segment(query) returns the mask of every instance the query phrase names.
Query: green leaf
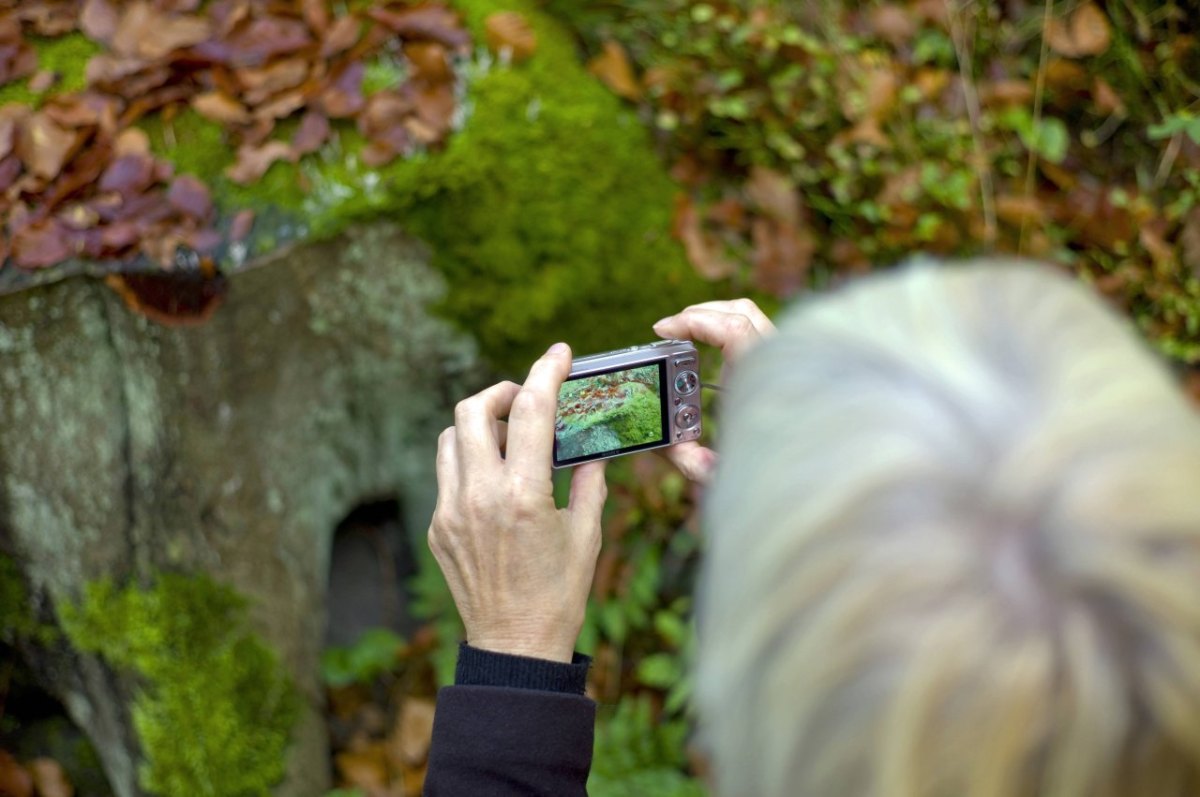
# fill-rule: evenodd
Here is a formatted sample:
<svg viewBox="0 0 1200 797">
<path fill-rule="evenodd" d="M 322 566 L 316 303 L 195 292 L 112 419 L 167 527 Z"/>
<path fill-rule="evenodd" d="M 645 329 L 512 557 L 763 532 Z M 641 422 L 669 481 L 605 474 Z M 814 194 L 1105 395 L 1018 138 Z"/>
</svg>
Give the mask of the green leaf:
<svg viewBox="0 0 1200 797">
<path fill-rule="evenodd" d="M 647 686 L 665 689 L 670 687 L 680 680 L 683 674 L 682 666 L 678 658 L 669 654 L 661 653 L 646 657 L 639 664 L 636 671 L 639 682 Z"/>
<path fill-rule="evenodd" d="M 654 616 L 654 625 L 657 632 L 668 645 L 677 648 L 681 647 L 687 638 L 689 627 L 683 618 L 672 612 L 663 610 L 658 612 Z"/>
</svg>

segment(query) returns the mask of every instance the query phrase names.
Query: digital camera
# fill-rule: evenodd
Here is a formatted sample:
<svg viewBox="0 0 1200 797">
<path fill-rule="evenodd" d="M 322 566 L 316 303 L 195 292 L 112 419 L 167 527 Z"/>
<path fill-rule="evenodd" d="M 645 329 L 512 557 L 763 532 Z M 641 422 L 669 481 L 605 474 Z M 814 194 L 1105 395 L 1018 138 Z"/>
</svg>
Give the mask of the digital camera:
<svg viewBox="0 0 1200 797">
<path fill-rule="evenodd" d="M 698 351 L 690 341 L 668 340 L 573 359 L 571 373 L 560 390 L 555 427 L 554 468 L 560 468 L 699 439 L 701 432 L 700 385 Z"/>
</svg>

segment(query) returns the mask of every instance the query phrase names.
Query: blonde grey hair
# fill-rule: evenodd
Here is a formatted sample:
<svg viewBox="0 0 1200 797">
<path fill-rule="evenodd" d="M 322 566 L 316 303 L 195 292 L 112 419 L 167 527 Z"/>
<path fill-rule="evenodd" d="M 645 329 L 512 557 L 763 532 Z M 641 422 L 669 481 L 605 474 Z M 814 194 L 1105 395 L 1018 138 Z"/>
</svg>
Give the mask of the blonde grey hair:
<svg viewBox="0 0 1200 797">
<path fill-rule="evenodd" d="M 919 263 L 798 306 L 783 319 L 779 334 L 749 354 L 737 369 L 721 422 L 721 460 L 706 510 L 709 547 L 701 589 L 696 696 L 722 797 L 1101 797 L 1170 797 L 1200 794 L 1200 420 L 1166 370 L 1126 325 L 1080 285 L 1038 264 L 990 261 L 951 267 Z"/>
</svg>

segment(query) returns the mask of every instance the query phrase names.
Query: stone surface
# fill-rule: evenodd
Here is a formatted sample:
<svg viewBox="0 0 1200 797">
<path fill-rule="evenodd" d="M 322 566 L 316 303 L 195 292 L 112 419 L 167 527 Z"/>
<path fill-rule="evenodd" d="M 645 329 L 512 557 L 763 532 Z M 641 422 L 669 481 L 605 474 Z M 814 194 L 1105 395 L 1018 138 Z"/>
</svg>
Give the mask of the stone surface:
<svg viewBox="0 0 1200 797">
<path fill-rule="evenodd" d="M 423 248 L 386 223 L 352 229 L 337 240 L 280 252 L 233 277 L 227 302 L 208 323 L 194 328 L 164 328 L 133 314 L 100 282 L 79 278 L 0 298 L 0 520 L 40 602 L 77 601 L 83 584 L 101 577 L 147 580 L 160 570 L 205 571 L 250 598 L 255 626 L 282 658 L 307 700 L 292 748 L 288 779 L 276 792 L 287 797 L 323 794 L 329 778 L 317 675 L 331 537 L 339 521 L 362 501 L 399 499 L 407 528 L 424 535 L 434 495 L 433 466 L 437 434 L 449 421 L 452 402 L 479 382 L 472 342 L 429 313 L 445 291 Z M 96 743 L 116 793 L 122 797 L 137 795 L 138 748 L 126 706 L 137 684 L 95 659 L 59 647 L 35 652 L 45 679 Z"/>
</svg>

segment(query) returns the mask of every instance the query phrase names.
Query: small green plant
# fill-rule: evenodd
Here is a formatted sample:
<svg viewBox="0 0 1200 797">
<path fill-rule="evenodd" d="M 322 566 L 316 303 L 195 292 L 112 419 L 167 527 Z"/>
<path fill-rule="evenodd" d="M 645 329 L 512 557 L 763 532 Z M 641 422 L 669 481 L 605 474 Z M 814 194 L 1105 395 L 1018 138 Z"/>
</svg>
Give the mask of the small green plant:
<svg viewBox="0 0 1200 797">
<path fill-rule="evenodd" d="M 590 797 L 703 797 L 707 792 L 701 783 L 683 773 L 687 763 L 687 741 L 690 731 L 688 724 L 678 719 L 665 721 L 656 716 L 650 695 L 624 698 L 610 714 L 600 719 L 597 726 L 592 771 L 588 786 Z"/>
<path fill-rule="evenodd" d="M 355 683 L 367 684 L 396 666 L 398 654 L 404 643 L 403 639 L 390 629 L 376 628 L 364 632 L 354 644 L 344 647 L 331 647 L 322 652 L 320 663 L 321 678 L 327 686 L 336 688 L 348 686 Z"/>
</svg>

